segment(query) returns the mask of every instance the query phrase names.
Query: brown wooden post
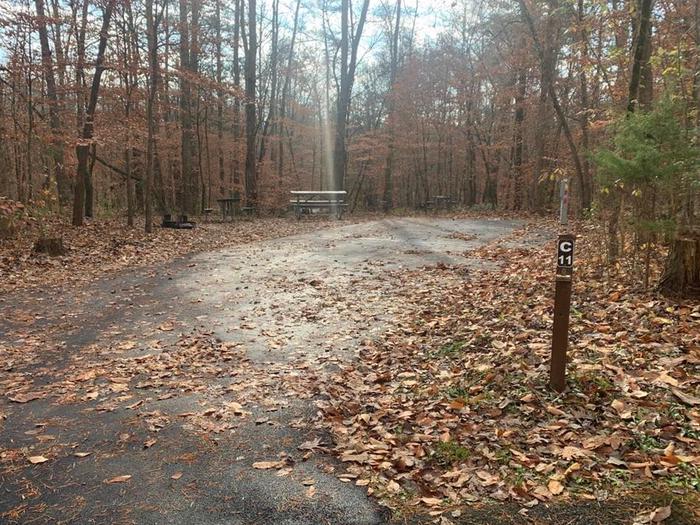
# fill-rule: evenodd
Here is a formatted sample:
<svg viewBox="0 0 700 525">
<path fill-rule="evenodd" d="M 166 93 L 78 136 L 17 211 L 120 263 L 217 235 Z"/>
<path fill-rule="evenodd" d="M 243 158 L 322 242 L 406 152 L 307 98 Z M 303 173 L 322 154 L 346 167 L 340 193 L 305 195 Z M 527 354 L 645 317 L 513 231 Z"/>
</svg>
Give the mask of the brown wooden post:
<svg viewBox="0 0 700 525">
<path fill-rule="evenodd" d="M 557 270 L 555 284 L 554 316 L 549 386 L 554 390 L 561 393 L 566 388 L 566 370 L 570 312 L 572 289 L 574 246 L 575 239 L 573 235 L 565 234 L 559 236 L 557 243 Z"/>
</svg>

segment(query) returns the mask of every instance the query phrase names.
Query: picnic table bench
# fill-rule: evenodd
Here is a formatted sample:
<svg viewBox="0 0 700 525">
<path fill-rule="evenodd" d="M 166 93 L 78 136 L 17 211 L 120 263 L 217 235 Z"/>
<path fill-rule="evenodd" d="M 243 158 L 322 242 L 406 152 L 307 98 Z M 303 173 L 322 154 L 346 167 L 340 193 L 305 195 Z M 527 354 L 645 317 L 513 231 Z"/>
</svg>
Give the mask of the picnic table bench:
<svg viewBox="0 0 700 525">
<path fill-rule="evenodd" d="M 344 212 L 347 207 L 347 203 L 345 203 L 346 191 L 291 191 L 292 198 L 290 204 L 298 220 L 305 214 L 309 215 L 317 212 L 324 211 L 335 214 L 338 219 L 341 219 Z"/>
<path fill-rule="evenodd" d="M 217 203 L 219 204 L 222 220 L 224 221 L 228 218 L 234 219 L 235 217 L 243 215 L 251 215 L 254 210 L 252 207 L 241 207 L 241 197 L 236 193 L 233 197 L 227 198 L 217 199 Z"/>
<path fill-rule="evenodd" d="M 241 200 L 239 196 L 235 196 L 231 198 L 216 199 L 220 209 L 221 216 L 224 221 L 228 218 L 232 218 L 237 215 L 240 208 L 240 202 Z"/>
</svg>

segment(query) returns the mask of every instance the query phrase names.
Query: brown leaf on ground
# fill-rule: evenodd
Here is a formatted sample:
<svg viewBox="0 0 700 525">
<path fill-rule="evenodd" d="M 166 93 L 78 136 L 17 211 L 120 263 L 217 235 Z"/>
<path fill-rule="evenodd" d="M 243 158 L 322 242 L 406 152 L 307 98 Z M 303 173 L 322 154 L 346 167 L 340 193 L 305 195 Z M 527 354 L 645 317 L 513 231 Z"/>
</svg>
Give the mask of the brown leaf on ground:
<svg viewBox="0 0 700 525">
<path fill-rule="evenodd" d="M 673 394 L 684 403 L 691 406 L 696 406 L 700 405 L 700 397 L 691 395 L 684 392 L 676 388 L 671 388 Z"/>
<path fill-rule="evenodd" d="M 273 469 L 277 469 L 281 468 L 285 466 L 285 461 L 262 461 L 253 463 L 253 468 L 262 470 Z"/>
<path fill-rule="evenodd" d="M 660 523 L 664 521 L 671 516 L 672 510 L 670 504 L 669 506 L 661 507 L 656 509 L 652 512 L 651 517 L 652 522 L 656 523 Z"/>
<path fill-rule="evenodd" d="M 35 400 L 44 398 L 44 394 L 39 392 L 29 392 L 27 393 L 21 393 L 11 394 L 7 396 L 9 400 L 13 402 L 23 404 Z"/>
<path fill-rule="evenodd" d="M 122 475 L 103 481 L 107 484 L 112 484 L 123 483 L 128 481 L 133 477 L 130 475 Z"/>
<path fill-rule="evenodd" d="M 550 492 L 554 495 L 558 495 L 562 493 L 564 490 L 564 486 L 560 481 L 556 480 L 550 480 L 548 483 L 547 487 Z"/>
</svg>

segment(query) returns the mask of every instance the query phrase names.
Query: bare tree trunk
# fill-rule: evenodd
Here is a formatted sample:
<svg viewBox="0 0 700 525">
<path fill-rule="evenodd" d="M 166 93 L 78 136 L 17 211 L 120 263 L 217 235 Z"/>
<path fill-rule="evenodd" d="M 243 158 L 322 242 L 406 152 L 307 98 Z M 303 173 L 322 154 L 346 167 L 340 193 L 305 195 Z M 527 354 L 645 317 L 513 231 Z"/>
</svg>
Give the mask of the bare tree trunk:
<svg viewBox="0 0 700 525">
<path fill-rule="evenodd" d="M 224 96 L 222 88 L 222 74 L 223 70 L 222 53 L 221 20 L 221 0 L 216 0 L 215 11 L 216 39 L 216 70 L 217 92 L 217 148 L 218 168 L 219 190 L 219 196 L 224 198 L 225 188 L 225 175 L 224 162 L 223 139 L 223 118 Z M 211 201 L 211 183 L 210 181 L 209 194 L 209 201 Z"/>
<path fill-rule="evenodd" d="M 51 0 L 52 12 L 54 20 L 53 27 L 52 26 L 53 39 L 56 55 L 56 68 L 58 75 L 59 86 L 66 86 L 66 61 L 64 51 L 64 45 L 62 39 L 60 16 L 58 9 L 59 0 Z M 65 94 L 57 93 L 61 109 L 64 108 Z M 69 183 L 69 191 L 70 189 L 70 180 Z"/>
<path fill-rule="evenodd" d="M 126 4 L 121 26 L 124 50 L 123 63 L 124 72 L 120 75 L 124 85 L 125 93 L 125 102 L 124 106 L 125 116 L 125 123 L 130 124 L 133 91 L 137 84 L 136 73 L 129 66 L 135 59 L 135 55 L 133 42 L 133 38 L 130 34 L 129 28 L 132 28 L 133 14 L 131 10 L 131 4 Z M 124 157 L 126 180 L 127 208 L 127 227 L 134 227 L 136 209 L 135 188 L 132 176 L 132 155 L 133 146 L 130 139 L 128 139 L 124 150 Z"/>
<path fill-rule="evenodd" d="M 393 122 L 394 104 L 392 93 L 396 79 L 398 67 L 399 39 L 401 11 L 401 0 L 397 0 L 396 6 L 395 25 L 391 40 L 391 65 L 390 74 L 389 97 L 387 113 L 388 116 L 387 121 L 389 129 L 388 150 L 384 173 L 384 211 L 387 212 L 393 208 L 393 168 L 395 152 L 395 131 Z"/>
<path fill-rule="evenodd" d="M 196 193 L 193 181 L 194 176 L 193 169 L 193 143 L 191 85 L 187 74 L 191 71 L 190 62 L 190 36 L 188 14 L 188 0 L 179 0 L 179 21 L 180 43 L 179 47 L 180 61 L 180 112 L 181 134 L 181 168 L 182 210 L 189 215 L 194 212 Z"/>
<path fill-rule="evenodd" d="M 84 118 L 84 122 L 76 148 L 76 155 L 78 160 L 73 212 L 73 226 L 79 226 L 83 225 L 85 195 L 85 181 L 88 176 L 88 159 L 90 146 L 94 131 L 94 118 L 102 74 L 104 70 L 103 63 L 107 45 L 109 25 L 116 0 L 109 0 L 104 10 L 97 55 L 95 62 L 95 70 L 92 81 L 89 98 Z M 79 100 L 79 105 L 82 105 L 82 100 Z"/>
<path fill-rule="evenodd" d="M 42 53 L 42 64 L 44 71 L 48 101 L 49 119 L 51 130 L 51 154 L 54 165 L 54 174 L 57 185 L 58 197 L 60 206 L 66 206 L 70 201 L 70 182 L 64 169 L 64 144 L 62 138 L 62 129 L 59 112 L 59 102 L 57 94 L 54 66 L 48 36 L 46 14 L 43 0 L 34 0 L 39 24 L 39 34 Z"/>
<path fill-rule="evenodd" d="M 153 226 L 152 195 L 152 184 L 155 161 L 155 117 L 154 106 L 156 102 L 157 87 L 159 75 L 158 71 L 157 40 L 156 40 L 160 17 L 153 14 L 153 0 L 146 0 L 146 14 L 149 76 L 147 104 L 146 109 L 147 131 L 146 165 L 144 181 L 144 198 L 145 232 L 151 234 Z"/>
<path fill-rule="evenodd" d="M 651 55 L 650 41 L 651 33 L 651 17 L 653 0 L 639 0 L 639 22 L 637 31 L 632 69 L 630 80 L 627 109 L 628 112 L 634 112 L 637 105 L 641 102 L 640 98 L 644 93 L 639 91 L 642 85 L 642 81 L 648 74 L 645 75 L 645 71 L 649 66 L 649 59 Z M 646 103 L 651 100 L 645 100 Z"/>
<path fill-rule="evenodd" d="M 359 20 L 354 34 L 352 34 L 349 21 L 350 0 L 342 0 L 341 13 L 341 59 L 340 63 L 341 75 L 337 105 L 335 144 L 333 162 L 333 190 L 339 191 L 344 189 L 347 160 L 346 138 L 347 132 L 347 121 L 350 105 L 357 61 L 357 54 L 367 15 L 370 0 L 364 0 Z"/>
<path fill-rule="evenodd" d="M 536 211 L 542 211 L 545 207 L 549 176 L 543 182 L 542 177 L 545 165 L 547 134 L 550 115 L 548 102 L 550 86 L 554 81 L 556 76 L 557 54 L 557 28 L 555 23 L 557 19 L 558 0 L 549 0 L 550 11 L 545 24 L 545 32 L 543 46 L 543 57 L 540 75 L 540 93 L 537 111 L 536 129 L 534 139 L 534 168 L 530 204 Z"/>
<path fill-rule="evenodd" d="M 700 297 L 700 239 L 696 231 L 695 235 L 687 234 L 680 234 L 674 240 L 666 263 L 664 275 L 661 279 L 659 287 L 664 294 L 671 295 L 678 295 L 684 297 Z"/>
<path fill-rule="evenodd" d="M 278 55 L 279 27 L 279 0 L 273 0 L 271 47 L 270 52 L 270 64 L 271 74 L 269 109 L 268 115 L 264 122 L 260 140 L 260 147 L 258 159 L 259 164 L 263 162 L 266 151 L 266 144 L 271 126 L 274 127 L 275 113 L 277 101 L 278 79 L 279 60 Z"/>
<path fill-rule="evenodd" d="M 246 205 L 253 208 L 257 208 L 258 201 L 257 186 L 257 173 L 255 152 L 256 130 L 256 68 L 257 40 L 256 17 L 257 13 L 256 0 L 249 0 L 248 13 L 248 47 L 246 55 L 245 80 L 246 92 L 246 154 L 245 175 Z"/>
<path fill-rule="evenodd" d="M 581 120 L 582 145 L 585 152 L 590 150 L 589 122 L 588 112 L 589 108 L 588 79 L 586 73 L 586 69 L 583 65 L 579 74 L 580 78 Z M 584 210 L 589 209 L 592 202 L 593 186 L 592 177 L 590 171 L 590 163 L 586 155 L 582 160 L 583 176 L 582 185 L 580 189 L 581 193 L 581 205 Z M 586 21 L 583 0 L 578 0 L 578 31 L 580 38 L 581 54 L 582 64 L 588 64 L 589 52 L 588 33 L 586 29 Z"/>
<path fill-rule="evenodd" d="M 85 46 L 85 39 L 88 11 L 88 0 L 82 0 L 81 9 L 82 14 L 80 27 L 77 31 L 76 42 L 76 51 L 77 57 L 75 70 L 76 108 L 76 125 L 79 137 L 85 122 L 84 78 Z M 78 226 L 83 224 L 85 195 L 85 182 L 83 173 L 79 171 L 73 183 L 73 225 Z M 80 157 L 78 161 L 80 164 Z"/>
<path fill-rule="evenodd" d="M 550 98 L 565 136 L 575 168 L 576 174 L 582 188 L 584 185 L 584 172 L 577 146 L 575 142 L 555 88 L 553 81 L 548 88 Z M 522 15 L 530 31 L 541 64 L 543 64 L 544 58 L 544 53 L 541 45 L 531 16 L 524 0 L 519 0 Z M 584 209 L 590 208 L 590 202 L 582 202 Z"/>
<path fill-rule="evenodd" d="M 333 171 L 331 179 L 332 183 L 332 190 L 338 191 L 343 189 L 345 180 L 346 154 L 346 128 L 348 107 L 349 103 L 345 100 L 350 96 L 347 93 L 348 75 L 348 63 L 350 30 L 349 15 L 350 4 L 349 0 L 342 0 L 341 7 L 341 33 L 340 50 L 341 56 L 340 60 L 341 76 L 337 103 L 336 128 L 334 154 Z"/>
<path fill-rule="evenodd" d="M 232 188 L 237 188 L 240 183 L 240 153 L 241 123 L 241 107 L 240 98 L 236 97 L 234 104 L 234 144 Z M 240 30 L 243 23 L 242 0 L 235 0 L 235 16 L 236 22 L 234 26 L 233 57 L 233 66 L 234 84 L 239 89 L 241 84 L 240 73 L 239 55 L 240 41 Z"/>
<path fill-rule="evenodd" d="M 90 146 L 89 156 L 89 160 L 86 178 L 85 179 L 85 218 L 94 218 L 94 213 L 95 198 L 94 191 L 94 177 L 93 179 L 96 153 L 96 145 L 93 141 Z"/>
<path fill-rule="evenodd" d="M 522 210 L 522 182 L 524 177 L 523 156 L 523 125 L 525 114 L 526 74 L 524 69 L 520 69 L 516 74 L 515 116 L 514 131 L 514 150 L 512 166 L 513 166 L 513 181 L 512 188 L 513 196 L 512 205 L 514 210 Z"/>
<path fill-rule="evenodd" d="M 195 134 L 196 140 L 197 168 L 196 172 L 198 176 L 198 204 L 197 208 L 200 210 L 206 208 L 206 197 L 207 193 L 202 160 L 202 150 L 203 152 L 202 142 L 200 110 L 201 97 L 197 96 L 195 107 Z M 208 106 L 205 106 L 204 125 L 206 137 L 206 128 L 208 124 Z M 207 168 L 207 177 L 210 182 L 210 170 Z M 204 145 L 208 150 L 208 145 Z M 206 166 L 210 167 L 209 162 Z"/>
<path fill-rule="evenodd" d="M 213 182 L 212 177 L 209 132 L 209 104 L 205 105 L 204 118 L 204 144 L 205 152 L 204 156 L 206 161 L 207 181 L 205 186 L 202 175 L 202 210 L 211 207 Z M 200 143 L 200 173 L 201 171 L 201 165 L 202 149 Z"/>
<path fill-rule="evenodd" d="M 128 145 L 124 152 L 125 171 L 126 175 L 127 199 L 127 227 L 134 227 L 135 211 L 135 192 L 134 183 L 132 179 L 132 171 L 131 166 L 132 150 L 130 145 Z"/>
<path fill-rule="evenodd" d="M 27 121 L 28 123 L 26 137 L 26 200 L 31 201 L 33 194 L 33 163 L 32 159 L 34 131 L 34 112 L 35 110 L 33 102 L 33 74 L 31 65 L 33 60 L 32 57 L 32 50 L 31 33 L 28 33 L 28 40 L 27 51 L 28 55 L 27 60 L 29 64 L 27 68 L 26 79 L 27 95 L 26 99 Z"/>
<path fill-rule="evenodd" d="M 284 158 L 284 146 L 283 135 L 285 131 L 287 102 L 289 95 L 291 71 L 298 26 L 299 13 L 301 0 L 297 0 L 295 11 L 293 28 L 290 45 L 289 54 L 287 60 L 284 84 L 282 90 L 280 106 L 279 140 L 278 149 L 277 170 L 278 178 L 281 180 L 283 176 Z M 314 164 L 316 151 L 314 142 Z M 312 170 L 312 181 L 313 179 L 313 168 Z"/>
<path fill-rule="evenodd" d="M 199 131 L 200 118 L 199 113 L 201 95 L 200 91 L 199 82 L 197 82 L 193 93 L 191 92 L 190 97 L 194 96 L 194 101 L 190 100 L 190 109 L 191 113 L 190 122 L 191 124 L 194 117 L 194 140 L 192 144 L 192 156 L 198 160 L 192 165 L 193 169 L 191 178 L 192 194 L 192 209 L 187 213 L 198 214 L 201 210 L 202 197 L 204 188 L 201 158 L 201 145 Z M 191 43 L 189 47 L 190 53 L 188 64 L 188 72 L 195 79 L 199 74 L 200 34 L 200 24 L 202 0 L 191 0 L 191 22 L 190 29 Z"/>
</svg>

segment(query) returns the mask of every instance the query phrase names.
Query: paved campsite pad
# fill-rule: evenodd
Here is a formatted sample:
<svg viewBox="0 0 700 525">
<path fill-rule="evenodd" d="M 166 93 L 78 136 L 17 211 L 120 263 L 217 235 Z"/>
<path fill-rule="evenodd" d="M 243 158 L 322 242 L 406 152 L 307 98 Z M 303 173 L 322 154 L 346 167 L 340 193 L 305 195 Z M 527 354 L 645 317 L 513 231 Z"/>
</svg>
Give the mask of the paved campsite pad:
<svg viewBox="0 0 700 525">
<path fill-rule="evenodd" d="M 366 495 L 364 488 L 337 478 L 344 467 L 322 451 L 329 439 L 308 426 L 314 415 L 314 378 L 355 355 L 361 340 L 378 335 L 401 306 L 393 292 L 398 282 L 391 271 L 437 264 L 472 265 L 463 252 L 509 234 L 516 222 L 437 219 L 393 219 L 363 223 L 196 255 L 157 269 L 141 269 L 104 279 L 82 289 L 19 294 L 1 302 L 6 360 L 2 388 L 0 440 L 0 511 L 7 523 L 116 523 L 249 524 L 385 523 L 389 514 Z M 27 458 L 43 456 L 47 461 L 32 465 Z"/>
<path fill-rule="evenodd" d="M 335 524 L 430 523 L 430 518 L 406 515 L 390 517 L 351 477 L 341 481 L 346 466 L 324 452 L 331 440 L 314 426 L 316 386 L 326 373 L 355 358 L 364 340 L 380 335 L 395 320 L 414 284 L 402 278 L 401 268 L 458 264 L 467 280 L 472 267 L 495 263 L 463 257 L 466 251 L 505 237 L 517 226 L 517 222 L 434 219 L 393 219 L 353 225 L 187 257 L 157 269 L 137 269 L 77 289 L 15 294 L 0 300 L 0 352 L 3 356 L 0 396 L 0 523 L 273 524 Z M 449 518 L 455 525 L 544 523 L 599 524 L 627 523 L 641 509 L 670 504 L 668 496 L 640 496 L 602 504 L 584 501 L 537 506 L 525 517 L 517 503 L 483 503 Z M 551 233 L 538 232 L 506 242 L 506 246 L 550 240 Z M 674 523 L 692 523 L 674 504 Z"/>
</svg>

